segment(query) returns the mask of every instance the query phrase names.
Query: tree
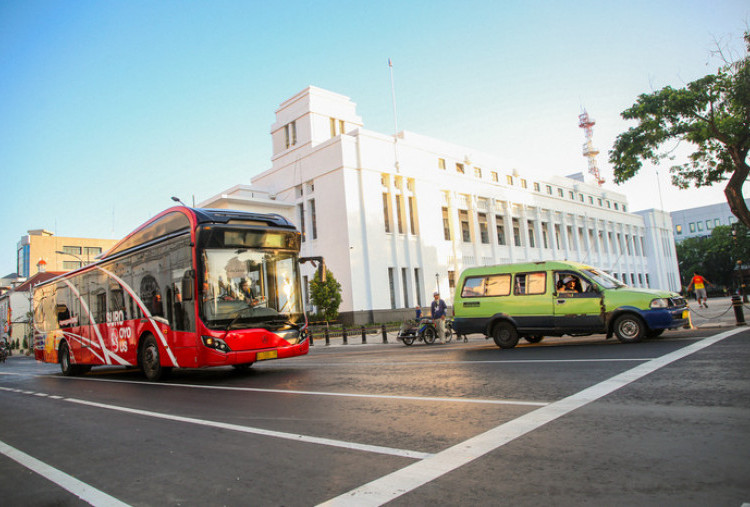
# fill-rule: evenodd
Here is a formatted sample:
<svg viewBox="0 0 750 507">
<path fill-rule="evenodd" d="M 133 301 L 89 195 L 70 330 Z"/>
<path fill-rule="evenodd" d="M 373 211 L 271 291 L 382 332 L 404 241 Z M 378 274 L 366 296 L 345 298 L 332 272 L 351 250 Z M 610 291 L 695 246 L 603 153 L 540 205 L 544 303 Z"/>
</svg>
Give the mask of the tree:
<svg viewBox="0 0 750 507">
<path fill-rule="evenodd" d="M 321 275 L 320 270 L 316 271 L 312 281 L 310 282 L 311 298 L 312 303 L 319 309 L 325 320 L 330 321 L 335 320 L 338 316 L 338 310 L 342 300 L 341 293 L 341 285 L 333 276 L 330 270 L 326 269 L 325 281 L 321 282 Z"/>
<path fill-rule="evenodd" d="M 748 152 L 750 148 L 750 30 L 744 36 L 746 56 L 734 62 L 729 62 L 724 58 L 725 65 L 712 74 L 687 84 L 684 88 L 676 89 L 668 86 L 653 93 L 640 95 L 635 104 L 620 114 L 625 120 L 637 120 L 639 124 L 618 136 L 608 159 L 613 164 L 615 183 L 621 183 L 633 177 L 641 169 L 643 160 L 657 164 L 670 154 L 658 150 L 666 143 L 672 141 L 684 141 L 693 145 L 694 151 L 688 156 L 689 162 L 671 167 L 672 184 L 680 188 L 688 188 L 692 182 L 697 187 L 708 186 L 729 179 L 724 192 L 731 210 L 741 222 L 750 228 L 750 214 L 741 191 L 750 171 L 748 164 Z"/>
<path fill-rule="evenodd" d="M 710 237 L 700 237 L 688 238 L 676 244 L 676 249 L 683 286 L 687 286 L 695 272 L 705 276 L 715 286 L 723 286 L 732 287 L 736 283 L 734 279 L 738 260 L 745 264 L 750 264 L 750 236 L 748 236 L 748 229 L 741 224 L 736 224 L 732 226 L 717 226 Z"/>
</svg>

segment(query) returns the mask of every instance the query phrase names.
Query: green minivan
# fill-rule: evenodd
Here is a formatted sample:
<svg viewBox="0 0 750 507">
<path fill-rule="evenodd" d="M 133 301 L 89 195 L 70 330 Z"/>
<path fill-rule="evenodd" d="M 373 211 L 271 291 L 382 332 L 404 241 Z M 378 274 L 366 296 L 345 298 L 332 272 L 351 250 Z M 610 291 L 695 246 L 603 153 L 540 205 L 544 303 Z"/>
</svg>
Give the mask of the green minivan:
<svg viewBox="0 0 750 507">
<path fill-rule="evenodd" d="M 454 330 L 459 334 L 481 333 L 492 338 L 500 348 L 513 348 L 521 337 L 532 343 L 539 342 L 545 336 L 581 335 L 605 333 L 608 339 L 614 334 L 621 342 L 631 343 L 658 336 L 665 330 L 683 327 L 689 322 L 686 298 L 672 292 L 629 287 L 601 270 L 584 264 L 565 261 L 544 261 L 468 268 L 461 273 L 454 298 Z"/>
</svg>

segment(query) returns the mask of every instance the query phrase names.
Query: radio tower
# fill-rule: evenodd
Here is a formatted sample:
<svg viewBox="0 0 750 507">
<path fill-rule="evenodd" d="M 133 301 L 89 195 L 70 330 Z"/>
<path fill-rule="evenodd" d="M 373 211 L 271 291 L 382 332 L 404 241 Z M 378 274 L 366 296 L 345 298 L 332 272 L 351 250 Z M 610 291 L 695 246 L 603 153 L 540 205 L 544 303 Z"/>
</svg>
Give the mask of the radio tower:
<svg viewBox="0 0 750 507">
<path fill-rule="evenodd" d="M 592 140 L 594 120 L 590 118 L 586 110 L 584 109 L 583 113 L 579 115 L 579 127 L 584 129 L 586 142 L 583 146 L 583 154 L 588 160 L 588 171 L 594 178 L 596 183 L 600 186 L 605 182 L 600 176 L 596 160 L 596 156 L 600 153 L 593 145 Z"/>
</svg>

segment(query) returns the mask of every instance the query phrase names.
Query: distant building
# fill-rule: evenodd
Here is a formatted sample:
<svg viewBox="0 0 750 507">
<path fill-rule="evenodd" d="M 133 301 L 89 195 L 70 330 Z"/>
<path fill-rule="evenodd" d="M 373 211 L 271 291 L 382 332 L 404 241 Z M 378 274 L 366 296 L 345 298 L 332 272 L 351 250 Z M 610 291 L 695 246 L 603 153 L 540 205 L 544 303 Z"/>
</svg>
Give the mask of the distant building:
<svg viewBox="0 0 750 507">
<path fill-rule="evenodd" d="M 29 278 L 39 271 L 38 265 L 40 261 L 44 262 L 43 266 L 49 271 L 68 271 L 93 262 L 97 256 L 113 246 L 118 240 L 87 238 L 59 237 L 44 229 L 29 230 L 27 235 L 21 237 L 17 245 L 17 272 L 19 276 Z"/>
<path fill-rule="evenodd" d="M 738 221 L 733 214 L 727 202 L 726 202 L 674 211 L 670 213 L 674 227 L 674 236 L 677 243 L 687 238 L 711 236 L 714 228 L 721 225 L 728 226 Z M 750 198 L 744 201 L 750 206 Z"/>
<path fill-rule="evenodd" d="M 0 338 L 5 338 L 8 343 L 17 344 L 17 348 L 23 352 L 30 351 L 33 346 L 32 340 L 33 336 L 30 318 L 32 310 L 31 295 L 35 286 L 64 273 L 60 271 L 43 271 L 34 275 L 28 280 L 0 296 Z"/>
<path fill-rule="evenodd" d="M 273 151 L 271 168 L 253 178 L 251 187 L 237 186 L 199 205 L 203 207 L 230 207 L 257 210 L 256 205 L 274 203 L 278 213 L 290 215 L 303 234 L 302 256 L 324 256 L 327 265 L 342 286 L 342 320 L 355 323 L 390 320 L 411 314 L 415 305 L 428 306 L 437 288 L 450 305 L 458 276 L 465 267 L 513 262 L 561 259 L 580 261 L 601 267 L 631 286 L 680 290 L 680 283 L 669 215 L 651 210 L 636 214 L 629 212 L 625 195 L 583 181 L 583 176 L 538 179 L 532 171 L 509 168 L 496 156 L 410 132 L 387 135 L 364 129 L 355 104 L 348 97 L 311 86 L 281 104 L 271 129 Z M 306 283 L 312 278 L 312 268 L 304 265 L 301 272 Z"/>
</svg>

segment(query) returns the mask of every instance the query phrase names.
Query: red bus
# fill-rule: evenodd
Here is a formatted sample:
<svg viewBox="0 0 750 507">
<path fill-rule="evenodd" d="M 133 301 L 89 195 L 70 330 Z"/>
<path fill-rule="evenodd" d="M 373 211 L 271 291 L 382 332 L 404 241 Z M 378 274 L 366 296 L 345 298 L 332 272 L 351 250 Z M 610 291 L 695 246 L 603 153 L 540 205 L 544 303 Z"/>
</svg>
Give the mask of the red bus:
<svg viewBox="0 0 750 507">
<path fill-rule="evenodd" d="M 278 215 L 226 210 L 195 209 L 179 206 L 164 211 L 134 231 L 93 263 L 45 282 L 34 288 L 35 359 L 60 364 L 63 375 L 82 374 L 99 365 L 118 365 L 141 368 L 148 380 L 159 380 L 173 368 L 194 368 L 229 365 L 244 370 L 256 361 L 297 356 L 308 353 L 307 319 L 302 306 L 299 269 L 300 234 L 290 222 Z"/>
</svg>

